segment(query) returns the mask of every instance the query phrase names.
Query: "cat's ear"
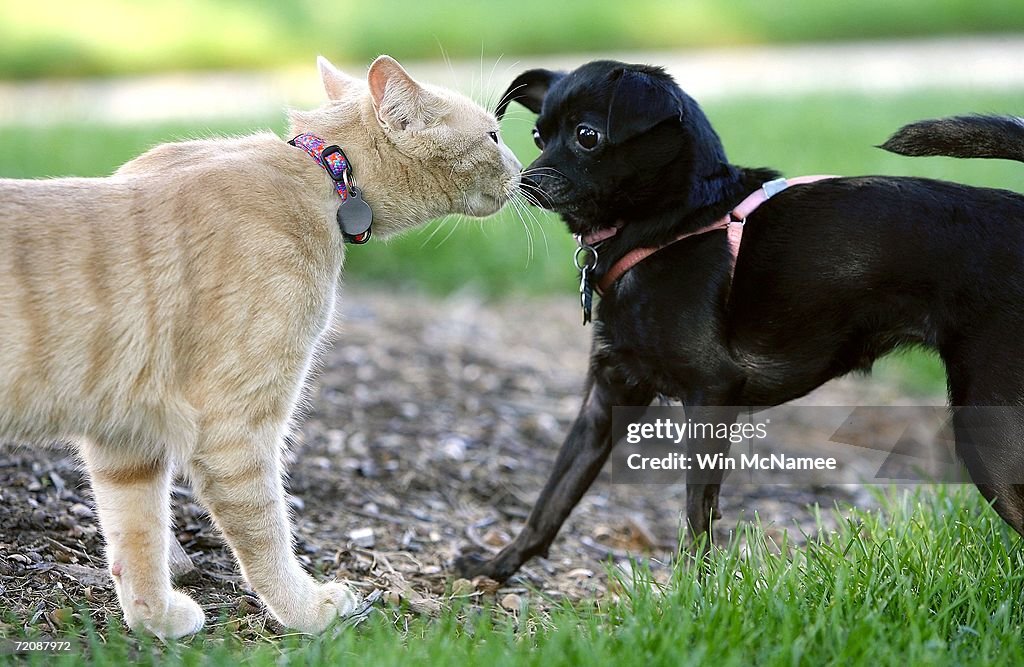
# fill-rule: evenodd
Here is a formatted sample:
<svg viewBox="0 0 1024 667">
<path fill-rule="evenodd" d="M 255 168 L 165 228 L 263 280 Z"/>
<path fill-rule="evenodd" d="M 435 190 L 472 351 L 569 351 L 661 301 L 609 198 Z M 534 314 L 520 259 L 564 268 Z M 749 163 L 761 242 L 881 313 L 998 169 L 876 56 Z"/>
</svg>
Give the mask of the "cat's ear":
<svg viewBox="0 0 1024 667">
<path fill-rule="evenodd" d="M 533 69 L 519 75 L 510 85 L 501 98 L 497 107 L 495 115 L 500 120 L 511 102 L 517 101 L 534 113 L 539 113 L 544 99 L 550 86 L 565 76 L 566 72 L 557 72 L 544 69 Z"/>
<path fill-rule="evenodd" d="M 442 115 L 442 104 L 438 97 L 419 84 L 391 57 L 382 55 L 373 62 L 369 70 L 367 78 L 377 119 L 383 127 L 395 130 L 419 130 L 435 125 Z"/>
<path fill-rule="evenodd" d="M 323 56 L 318 56 L 317 63 L 325 91 L 329 100 L 336 101 L 346 97 L 355 86 L 359 86 L 360 82 L 356 79 L 345 74 L 339 70 Z"/>
</svg>

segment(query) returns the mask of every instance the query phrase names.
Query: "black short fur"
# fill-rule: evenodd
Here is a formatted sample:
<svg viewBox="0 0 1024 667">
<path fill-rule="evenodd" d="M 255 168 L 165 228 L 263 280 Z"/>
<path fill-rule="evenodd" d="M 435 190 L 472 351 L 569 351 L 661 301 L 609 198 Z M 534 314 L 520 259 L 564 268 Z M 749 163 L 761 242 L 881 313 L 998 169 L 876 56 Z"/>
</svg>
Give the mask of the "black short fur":
<svg viewBox="0 0 1024 667">
<path fill-rule="evenodd" d="M 808 393 L 826 381 L 856 369 L 869 369 L 875 359 L 902 345 L 916 344 L 935 349 L 946 363 L 950 401 L 961 409 L 953 417 L 958 449 L 983 494 L 1018 532 L 1024 531 L 1024 422 L 1015 410 L 995 424 L 974 406 L 1021 406 L 1024 402 L 1024 359 L 1019 342 L 1024 331 L 1024 198 L 1017 193 L 925 179 L 872 176 L 832 179 L 790 188 L 765 203 L 749 218 L 732 281 L 726 233 L 718 230 L 676 242 L 636 266 L 613 285 L 598 305 L 589 373 L 582 407 L 522 533 L 490 561 L 468 553 L 456 563 L 462 573 L 505 580 L 533 555 L 545 554 L 561 525 L 598 473 L 612 449 L 611 406 L 648 404 L 657 394 L 678 398 L 701 422 L 734 418 L 727 406 L 774 406 Z M 537 128 L 544 151 L 524 173 L 523 189 L 562 216 L 572 232 L 585 233 L 622 221 L 622 231 L 601 246 L 598 275 L 634 247 L 664 243 L 718 219 L 776 172 L 732 165 L 702 110 L 660 69 L 599 60 L 567 74 L 534 69 L 515 80 L 505 96 L 538 113 Z M 914 124 L 898 132 L 884 147 L 898 152 L 1024 159 L 1024 130 L 1016 119 L 973 116 Z M 688 480 L 686 517 L 695 534 L 704 534 L 718 515 L 719 479 Z M 689 441 L 690 452 L 727 452 L 727 440 Z M 600 139 L 586 148 L 577 137 L 593 138 Z"/>
<path fill-rule="evenodd" d="M 994 158 L 1024 161 L 1024 119 L 1010 116 L 971 115 L 921 121 L 904 126 L 880 147 L 889 151 L 908 156 L 948 156 L 962 158 Z"/>
</svg>

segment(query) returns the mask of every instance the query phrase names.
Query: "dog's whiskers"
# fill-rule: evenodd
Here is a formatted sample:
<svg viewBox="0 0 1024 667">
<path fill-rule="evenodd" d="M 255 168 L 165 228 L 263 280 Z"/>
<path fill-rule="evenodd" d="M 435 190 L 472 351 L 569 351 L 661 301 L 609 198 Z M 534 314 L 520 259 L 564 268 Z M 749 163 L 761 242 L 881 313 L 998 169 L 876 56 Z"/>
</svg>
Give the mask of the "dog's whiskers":
<svg viewBox="0 0 1024 667">
<path fill-rule="evenodd" d="M 521 183 L 520 187 L 524 194 L 531 194 L 535 193 L 540 195 L 544 194 L 543 190 L 538 186 L 534 184 L 530 183 Z"/>
<path fill-rule="evenodd" d="M 526 203 L 534 207 L 543 208 L 540 203 L 539 196 L 543 196 L 543 193 L 539 191 L 535 194 L 534 192 L 526 191 L 521 192 L 521 196 Z"/>
<path fill-rule="evenodd" d="M 534 167 L 530 167 L 522 171 L 522 175 L 528 175 L 541 174 L 549 172 L 565 178 L 565 174 L 554 167 L 546 166 L 538 166 Z"/>
<path fill-rule="evenodd" d="M 528 183 L 520 183 L 520 191 L 523 197 L 531 204 L 539 208 L 545 208 L 542 204 L 542 200 L 549 200 L 550 198 L 544 190 L 534 184 Z"/>
</svg>

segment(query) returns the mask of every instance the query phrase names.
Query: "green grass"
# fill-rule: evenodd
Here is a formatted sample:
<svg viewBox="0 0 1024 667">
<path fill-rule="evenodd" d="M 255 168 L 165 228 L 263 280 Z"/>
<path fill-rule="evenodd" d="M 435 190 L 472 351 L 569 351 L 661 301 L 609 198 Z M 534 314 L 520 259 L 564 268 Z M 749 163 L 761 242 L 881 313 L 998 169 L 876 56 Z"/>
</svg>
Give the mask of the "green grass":
<svg viewBox="0 0 1024 667">
<path fill-rule="evenodd" d="M 935 92 L 900 95 L 821 95 L 790 98 L 734 99 L 709 103 L 705 108 L 734 162 L 751 166 L 771 166 L 789 175 L 812 173 L 917 175 L 1017 190 L 1023 189 L 1024 165 L 999 161 L 899 157 L 873 147 L 904 123 L 923 118 L 970 111 L 1024 113 L 1024 91 L 1000 93 Z M 556 217 L 534 209 L 535 220 L 522 221 L 510 210 L 483 221 L 449 220 L 436 222 L 394 241 L 350 249 L 345 273 L 350 280 L 378 283 L 397 289 L 443 294 L 470 292 L 489 298 L 555 293 L 565 295 L 567 308 L 574 308 L 575 271 L 571 262 L 574 244 Z M 161 141 L 223 133 L 241 133 L 267 127 L 284 132 L 280 118 L 243 121 L 117 128 L 98 126 L 0 127 L 0 176 L 22 178 L 69 175 L 92 176 L 108 174 L 120 164 Z M 885 359 L 877 370 L 901 380 L 909 391 L 927 393 L 941 388 L 944 374 L 936 358 L 919 351 Z M 533 117 L 516 107 L 504 122 L 503 136 L 526 165 L 537 153 L 529 134 Z"/>
<path fill-rule="evenodd" d="M 639 0 L 622 4 L 587 0 L 520 0 L 516 2 L 443 0 L 386 0 L 370 3 L 297 0 L 283 4 L 250 0 L 151 2 L 142 3 L 129 0 L 53 1 L 40 3 L 0 0 L 0 78 L 47 76 L 101 75 L 202 68 L 254 68 L 309 61 L 310 54 L 322 53 L 342 61 L 365 62 L 384 51 L 400 58 L 438 58 L 442 53 L 469 58 L 561 52 L 653 49 L 780 42 L 884 38 L 1012 31 L 1024 29 L 1024 4 L 1014 0 L 862 0 L 858 2 L 720 0 Z"/>
<path fill-rule="evenodd" d="M 336 638 L 292 638 L 243 647 L 223 631 L 163 647 L 114 631 L 102 640 L 83 628 L 69 631 L 87 645 L 92 664 L 245 665 L 369 664 L 376 665 L 441 664 L 536 665 L 788 665 L 904 665 L 1021 664 L 1024 659 L 1024 557 L 1020 541 L 970 487 L 951 487 L 880 496 L 881 510 L 848 512 L 836 533 L 815 539 L 802 549 L 770 544 L 759 524 L 744 525 L 745 551 L 736 542 L 714 553 L 704 570 L 684 555 L 666 581 L 656 582 L 640 564 L 619 598 L 596 605 L 562 606 L 549 615 L 528 610 L 514 619 L 499 611 L 455 606 L 433 620 L 415 618 L 407 625 L 395 608 Z M 36 657 L 34 665 L 81 665 L 81 657 Z"/>
</svg>

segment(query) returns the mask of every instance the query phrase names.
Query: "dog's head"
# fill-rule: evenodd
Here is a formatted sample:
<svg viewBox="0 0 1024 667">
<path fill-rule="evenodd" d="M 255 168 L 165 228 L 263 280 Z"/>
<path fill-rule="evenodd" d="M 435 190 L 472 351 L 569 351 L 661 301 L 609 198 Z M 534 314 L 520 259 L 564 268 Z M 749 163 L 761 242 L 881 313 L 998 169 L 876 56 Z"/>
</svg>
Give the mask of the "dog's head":
<svg viewBox="0 0 1024 667">
<path fill-rule="evenodd" d="M 524 72 L 511 83 L 497 110 L 499 119 L 513 100 L 539 115 L 533 133 L 541 154 L 524 172 L 521 188 L 541 205 L 560 214 L 574 233 L 586 233 L 623 221 L 649 217 L 667 209 L 692 210 L 699 207 L 707 196 L 705 183 L 728 167 L 722 144 L 696 102 L 683 92 L 661 68 L 610 61 L 594 61 L 568 73 L 537 69 Z"/>
</svg>

